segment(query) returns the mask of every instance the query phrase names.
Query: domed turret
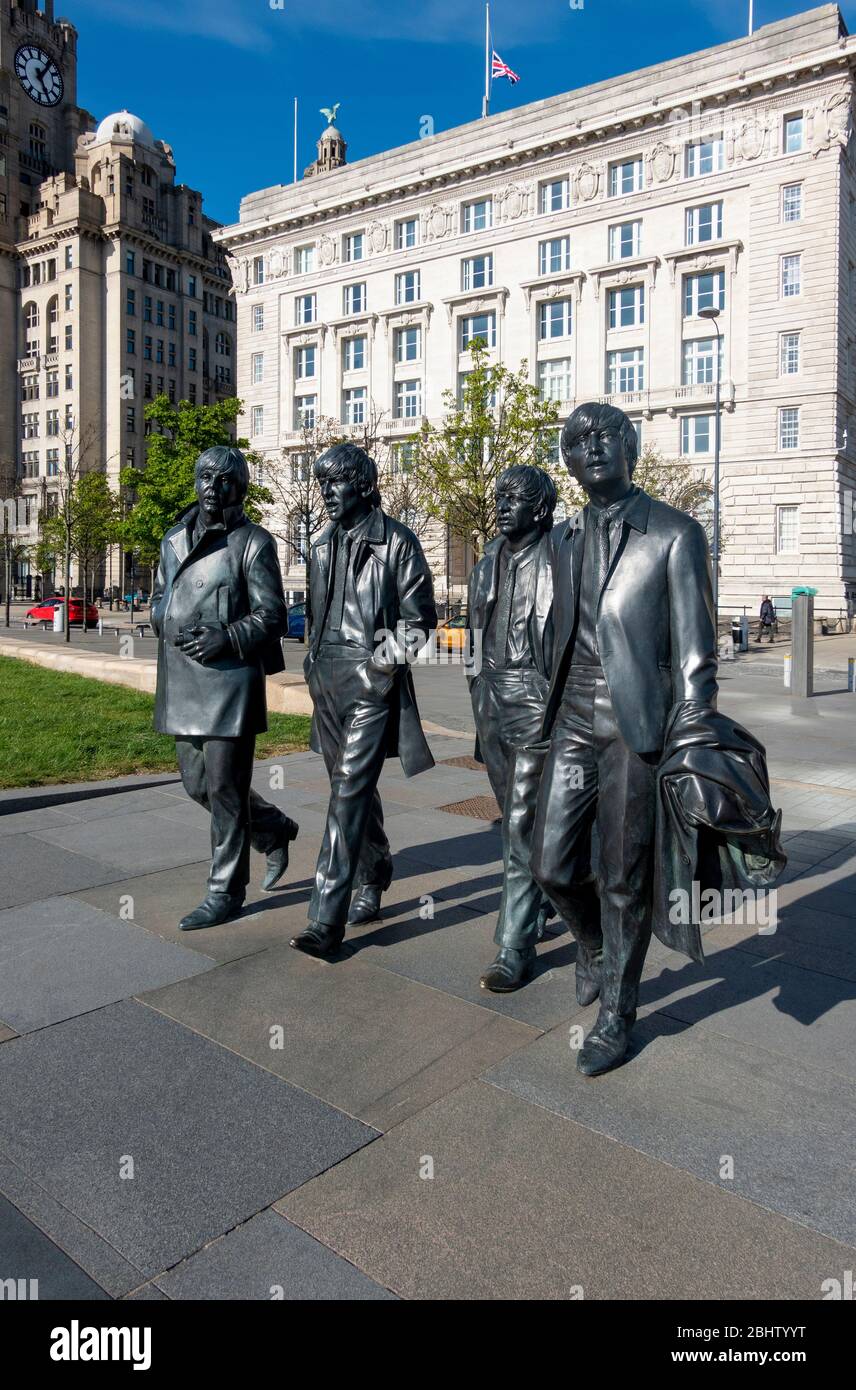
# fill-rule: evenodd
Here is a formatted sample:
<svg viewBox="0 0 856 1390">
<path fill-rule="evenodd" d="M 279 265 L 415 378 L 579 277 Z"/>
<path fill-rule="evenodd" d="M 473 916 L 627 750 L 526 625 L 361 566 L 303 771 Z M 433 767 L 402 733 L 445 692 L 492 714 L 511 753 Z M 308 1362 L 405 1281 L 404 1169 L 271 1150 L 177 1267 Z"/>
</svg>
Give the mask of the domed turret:
<svg viewBox="0 0 856 1390">
<path fill-rule="evenodd" d="M 112 141 L 124 141 L 142 144 L 154 149 L 155 143 L 152 131 L 142 119 L 125 110 L 105 117 L 99 124 L 95 136 L 94 144 Z"/>
</svg>

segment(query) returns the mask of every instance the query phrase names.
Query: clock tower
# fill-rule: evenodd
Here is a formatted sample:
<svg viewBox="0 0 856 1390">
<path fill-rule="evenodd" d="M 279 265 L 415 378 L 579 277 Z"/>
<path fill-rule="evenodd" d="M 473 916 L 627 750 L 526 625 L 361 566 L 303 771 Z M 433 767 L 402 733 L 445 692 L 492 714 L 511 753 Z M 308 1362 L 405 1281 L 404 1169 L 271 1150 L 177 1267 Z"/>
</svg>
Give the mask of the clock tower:
<svg viewBox="0 0 856 1390">
<path fill-rule="evenodd" d="M 17 416 L 17 360 L 24 354 L 19 341 L 19 244 L 29 237 L 28 219 L 39 212 L 41 183 L 60 173 L 74 173 L 74 155 L 79 135 L 95 126 L 92 117 L 77 107 L 77 31 L 68 20 L 54 18 L 54 0 L 0 0 L 0 474 L 19 451 Z"/>
</svg>

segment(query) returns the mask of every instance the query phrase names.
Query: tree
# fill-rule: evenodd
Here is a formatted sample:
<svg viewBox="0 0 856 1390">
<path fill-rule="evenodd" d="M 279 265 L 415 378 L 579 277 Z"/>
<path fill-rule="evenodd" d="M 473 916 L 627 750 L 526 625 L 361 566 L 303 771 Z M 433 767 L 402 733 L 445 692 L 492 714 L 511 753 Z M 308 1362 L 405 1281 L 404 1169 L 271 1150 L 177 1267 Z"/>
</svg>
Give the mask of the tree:
<svg viewBox="0 0 856 1390">
<path fill-rule="evenodd" d="M 442 521 L 452 532 L 471 541 L 478 558 L 488 540 L 496 533 L 495 486 L 500 474 L 509 466 L 524 464 L 540 466 L 552 475 L 562 495 L 568 490 L 567 474 L 550 457 L 559 420 L 557 402 L 542 399 L 537 387 L 530 382 L 525 360 L 516 372 L 499 363 L 490 364 L 484 340 L 476 338 L 470 345 L 472 369 L 464 379 L 460 401 L 450 389 L 443 392 L 446 416 L 439 428 L 425 421 L 415 437 L 414 483 L 428 515 Z"/>
<path fill-rule="evenodd" d="M 94 498 L 102 494 L 102 485 L 86 486 L 81 494 L 80 485 L 83 477 L 98 474 L 98 459 L 102 437 L 100 425 L 94 421 L 82 434 L 73 423 L 63 432 L 61 454 L 63 462 L 55 479 L 51 479 L 51 490 L 56 499 L 56 509 L 51 516 L 40 517 L 40 538 L 35 549 L 43 560 L 61 558 L 66 609 L 64 628 L 65 641 L 70 643 L 70 624 L 68 620 L 68 603 L 71 596 L 71 561 L 76 552 L 76 535 L 83 535 L 77 530 L 82 513 L 86 513 L 88 518 L 84 524 L 87 528 L 93 525 L 92 510 Z M 88 557 L 91 541 L 87 541 L 84 548 Z M 83 592 L 84 603 L 86 598 L 84 581 Z"/>
<path fill-rule="evenodd" d="M 217 445 L 236 446 L 245 453 L 252 473 L 264 464 L 261 455 L 249 449 L 248 440 L 232 438 L 243 407 L 239 399 L 222 400 L 210 405 L 194 405 L 184 400 L 175 405 L 163 394 L 146 407 L 145 418 L 155 424 L 156 430 L 149 436 L 146 463 L 142 469 L 125 467 L 120 474 L 120 485 L 134 496 L 121 527 L 121 538 L 126 549 L 138 554 L 142 563 L 152 565 L 157 563 L 162 538 L 178 517 L 195 499 L 195 461 L 201 453 Z M 273 500 L 265 488 L 252 481 L 245 504 L 247 515 L 253 520 L 259 519 L 263 505 Z"/>
<path fill-rule="evenodd" d="M 94 600 L 95 572 L 99 560 L 109 546 L 117 540 L 119 535 L 120 504 L 118 495 L 110 488 L 106 475 L 100 471 L 89 471 L 81 475 L 73 486 L 72 497 L 72 553 L 78 564 L 84 601 L 87 593 L 87 578 L 90 582 L 90 597 Z"/>
</svg>

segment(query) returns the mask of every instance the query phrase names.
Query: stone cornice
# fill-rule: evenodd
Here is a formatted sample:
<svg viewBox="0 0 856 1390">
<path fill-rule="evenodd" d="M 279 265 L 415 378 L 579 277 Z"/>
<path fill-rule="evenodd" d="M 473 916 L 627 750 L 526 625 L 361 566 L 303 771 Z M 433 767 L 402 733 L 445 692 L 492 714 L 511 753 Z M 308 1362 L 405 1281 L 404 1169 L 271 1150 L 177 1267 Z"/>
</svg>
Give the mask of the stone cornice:
<svg viewBox="0 0 856 1390">
<path fill-rule="evenodd" d="M 473 123 L 433 137 L 438 143 L 435 154 L 447 143 L 456 151 L 452 161 L 430 172 L 425 166 L 429 160 L 417 143 L 371 157 L 297 189 L 295 204 L 280 211 L 246 219 L 215 234 L 215 240 L 235 249 L 355 212 L 467 184 L 477 179 L 507 174 L 542 163 L 548 158 L 595 148 L 612 157 L 618 144 L 668 130 L 671 113 L 696 102 L 706 121 L 717 107 L 725 111 L 729 104 L 742 109 L 754 99 L 793 98 L 794 93 L 837 76 L 850 76 L 856 63 L 856 38 L 847 38 L 777 63 L 753 65 L 752 40 L 746 41 L 745 66 L 726 73 L 709 83 L 693 83 L 693 71 L 707 58 L 704 71 L 717 70 L 713 55 L 726 54 L 736 63 L 736 45 L 727 45 L 682 59 L 686 76 L 665 101 L 656 94 L 658 86 L 677 75 L 671 63 L 664 65 L 661 73 L 639 73 L 612 81 L 617 100 L 623 87 L 631 87 L 646 76 L 650 96 L 635 107 L 631 105 L 621 120 L 599 117 L 569 122 L 568 105 L 584 108 L 588 93 L 602 95 L 603 83 L 492 117 L 488 123 Z M 384 162 L 396 156 L 399 168 L 395 177 L 383 182 Z M 467 140 L 477 138 L 483 143 L 476 159 L 466 149 Z M 270 190 L 271 197 L 288 198 L 288 188 Z M 349 176 L 358 173 L 359 187 L 348 190 Z M 762 35 L 780 27 L 775 25 L 757 32 Z M 380 177 L 377 186 L 370 179 L 375 170 Z M 324 179 L 331 179 L 326 200 Z M 401 165 L 413 164 L 412 174 Z"/>
<path fill-rule="evenodd" d="M 563 290 L 572 289 L 577 302 L 579 302 L 583 283 L 586 278 L 586 272 L 569 270 L 539 277 L 520 283 L 525 298 L 526 308 L 530 308 L 530 302 L 559 297 Z"/>
<path fill-rule="evenodd" d="M 390 326 L 410 326 L 414 321 L 421 324 L 429 325 L 434 308 L 433 302 L 422 300 L 398 305 L 379 311 L 379 317 L 384 323 L 385 331 L 389 331 Z"/>
<path fill-rule="evenodd" d="M 451 325 L 455 310 L 474 314 L 497 309 L 502 316 L 510 292 L 506 286 L 492 286 L 487 288 L 465 291 L 443 298 L 442 302 L 446 309 L 448 322 Z"/>
<path fill-rule="evenodd" d="M 652 288 L 656 283 L 656 275 L 660 260 L 659 255 L 644 257 L 636 257 L 613 261 L 589 270 L 588 273 L 594 282 L 595 299 L 599 299 L 602 282 L 622 284 L 650 273 Z"/>
<path fill-rule="evenodd" d="M 732 274 L 736 271 L 738 259 L 743 250 L 743 242 L 738 239 L 703 243 L 663 253 L 662 259 L 668 265 L 670 274 L 670 284 L 675 285 L 677 265 L 687 262 L 687 269 L 704 271 L 710 268 L 717 268 L 722 261 L 726 261 Z"/>
</svg>

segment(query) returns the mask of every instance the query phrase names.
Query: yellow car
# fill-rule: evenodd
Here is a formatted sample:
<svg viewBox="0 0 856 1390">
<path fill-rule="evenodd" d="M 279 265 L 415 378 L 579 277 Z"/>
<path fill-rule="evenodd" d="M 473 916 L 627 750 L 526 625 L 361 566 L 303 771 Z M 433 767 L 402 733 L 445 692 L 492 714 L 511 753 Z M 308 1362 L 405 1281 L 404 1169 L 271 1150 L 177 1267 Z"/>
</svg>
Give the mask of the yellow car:
<svg viewBox="0 0 856 1390">
<path fill-rule="evenodd" d="M 438 650 L 449 651 L 462 651 L 468 648 L 468 622 L 466 616 L 459 616 L 447 620 L 437 627 L 436 634 L 436 645 Z"/>
</svg>

